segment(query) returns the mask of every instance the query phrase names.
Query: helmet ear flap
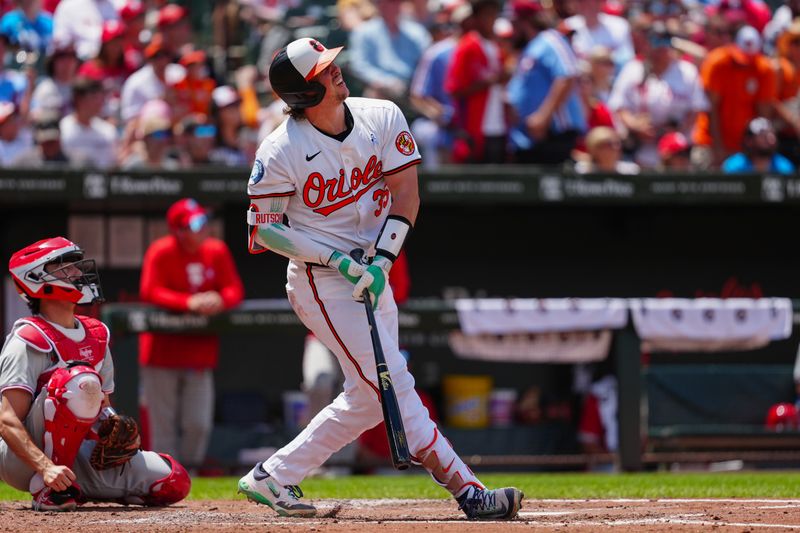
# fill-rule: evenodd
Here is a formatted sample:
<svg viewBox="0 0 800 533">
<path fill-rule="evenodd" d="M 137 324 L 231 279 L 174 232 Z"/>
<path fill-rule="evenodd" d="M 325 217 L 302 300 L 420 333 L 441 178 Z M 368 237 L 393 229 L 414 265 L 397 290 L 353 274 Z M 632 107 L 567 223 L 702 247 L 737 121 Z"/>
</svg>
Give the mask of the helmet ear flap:
<svg viewBox="0 0 800 533">
<path fill-rule="evenodd" d="M 314 106 L 320 103 L 325 96 L 326 90 L 322 84 L 316 81 L 305 82 L 301 90 L 286 92 L 276 88 L 278 94 L 290 108 L 297 109 L 303 109 Z"/>
</svg>

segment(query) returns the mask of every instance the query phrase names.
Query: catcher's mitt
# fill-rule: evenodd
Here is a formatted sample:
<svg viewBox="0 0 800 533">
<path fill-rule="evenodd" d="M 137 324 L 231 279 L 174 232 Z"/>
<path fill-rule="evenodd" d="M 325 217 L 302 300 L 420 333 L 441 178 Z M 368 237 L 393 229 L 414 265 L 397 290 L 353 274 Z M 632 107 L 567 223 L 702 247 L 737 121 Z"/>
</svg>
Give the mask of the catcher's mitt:
<svg viewBox="0 0 800 533">
<path fill-rule="evenodd" d="M 91 455 L 90 463 L 97 470 L 103 470 L 120 466 L 129 461 L 141 448 L 141 440 L 137 423 L 132 417 L 115 414 L 101 421 L 98 430 L 98 442 Z"/>
</svg>

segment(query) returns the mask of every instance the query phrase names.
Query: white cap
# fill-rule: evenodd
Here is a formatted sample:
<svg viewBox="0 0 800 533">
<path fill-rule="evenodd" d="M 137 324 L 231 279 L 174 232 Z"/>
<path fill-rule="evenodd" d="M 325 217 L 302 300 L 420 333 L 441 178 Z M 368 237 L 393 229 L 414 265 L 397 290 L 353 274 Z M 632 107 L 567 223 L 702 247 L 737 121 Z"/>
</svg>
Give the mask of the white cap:
<svg viewBox="0 0 800 533">
<path fill-rule="evenodd" d="M 286 48 L 286 53 L 289 60 L 294 67 L 306 81 L 310 80 L 332 63 L 343 47 L 327 49 L 316 40 L 308 38 L 301 38 L 290 43 Z"/>
<path fill-rule="evenodd" d="M 233 87 L 225 85 L 214 88 L 212 92 L 212 99 L 217 108 L 222 108 L 240 101 L 241 99 L 239 95 Z"/>
<path fill-rule="evenodd" d="M 735 40 L 736 45 L 743 53 L 750 55 L 755 55 L 761 52 L 762 46 L 762 40 L 759 32 L 751 26 L 743 26 L 737 33 Z"/>
</svg>

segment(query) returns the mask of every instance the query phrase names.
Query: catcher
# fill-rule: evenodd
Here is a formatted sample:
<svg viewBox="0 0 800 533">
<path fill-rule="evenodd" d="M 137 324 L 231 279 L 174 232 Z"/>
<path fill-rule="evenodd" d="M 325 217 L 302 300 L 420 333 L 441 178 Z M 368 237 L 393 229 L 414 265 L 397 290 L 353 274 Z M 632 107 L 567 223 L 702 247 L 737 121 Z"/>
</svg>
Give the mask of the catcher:
<svg viewBox="0 0 800 533">
<path fill-rule="evenodd" d="M 9 270 L 17 289 L 30 308 L 32 316 L 18 320 L 7 337 L 0 357 L 0 479 L 18 490 L 30 491 L 34 511 L 70 511 L 86 501 L 115 501 L 119 503 L 162 506 L 180 501 L 189 493 L 191 482 L 186 470 L 169 455 L 140 450 L 138 427 L 133 419 L 116 414 L 110 406 L 109 395 L 114 391 L 114 366 L 108 346 L 109 329 L 99 320 L 74 314 L 76 305 L 103 301 L 95 261 L 84 258 L 81 248 L 65 238 L 56 237 L 39 241 L 13 254 L 9 263 Z"/>
</svg>

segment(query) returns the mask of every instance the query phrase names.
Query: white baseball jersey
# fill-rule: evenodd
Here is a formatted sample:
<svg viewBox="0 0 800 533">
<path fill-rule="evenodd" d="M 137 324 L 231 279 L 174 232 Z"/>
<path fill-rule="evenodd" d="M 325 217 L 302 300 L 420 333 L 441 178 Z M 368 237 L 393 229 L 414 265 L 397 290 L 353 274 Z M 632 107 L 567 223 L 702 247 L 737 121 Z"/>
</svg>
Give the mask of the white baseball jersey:
<svg viewBox="0 0 800 533">
<path fill-rule="evenodd" d="M 291 227 L 313 241 L 347 253 L 355 247 L 371 250 L 388 213 L 392 198 L 383 178 L 420 162 L 420 154 L 402 112 L 391 101 L 361 98 L 348 98 L 345 102 L 353 117 L 353 129 L 342 142 L 319 131 L 307 120 L 288 119 L 263 141 L 257 152 L 248 187 L 251 204 L 266 219 L 256 221 L 259 225 L 282 220 L 269 220 L 271 198 L 290 197 L 285 213 Z"/>
</svg>

